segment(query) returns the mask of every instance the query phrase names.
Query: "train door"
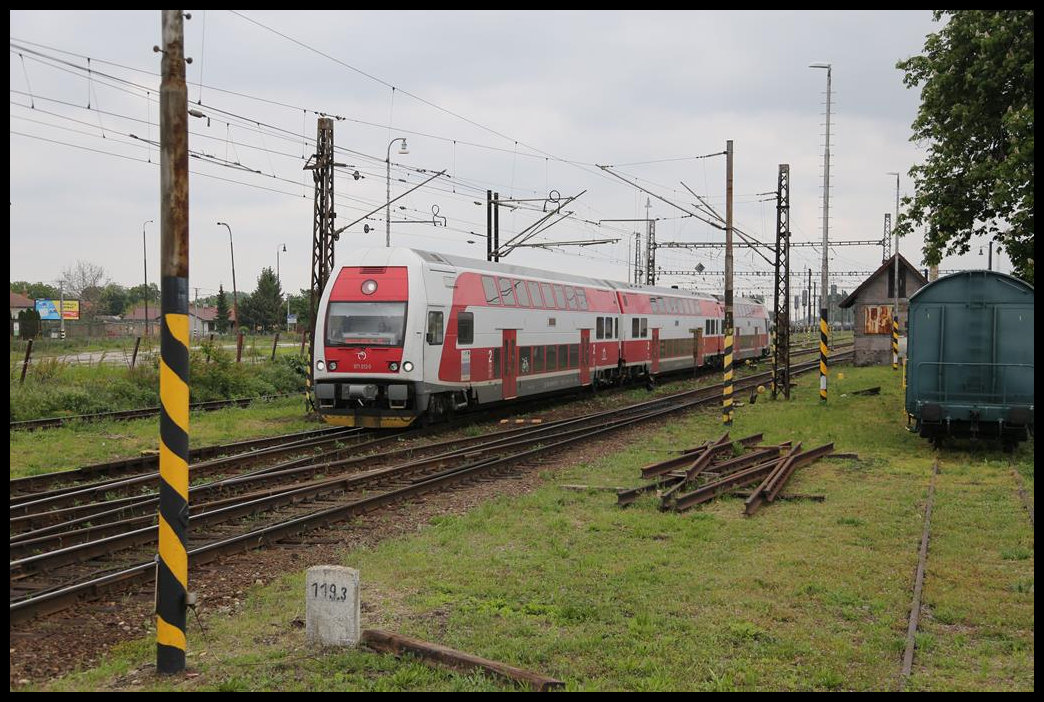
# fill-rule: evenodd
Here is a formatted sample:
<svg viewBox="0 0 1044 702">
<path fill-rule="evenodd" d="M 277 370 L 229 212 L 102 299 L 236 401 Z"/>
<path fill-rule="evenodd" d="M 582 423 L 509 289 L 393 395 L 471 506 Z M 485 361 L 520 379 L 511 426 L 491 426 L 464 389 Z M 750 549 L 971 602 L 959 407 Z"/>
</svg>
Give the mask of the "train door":
<svg viewBox="0 0 1044 702">
<path fill-rule="evenodd" d="M 442 354 L 445 330 L 445 313 L 444 308 L 432 306 L 428 307 L 425 330 L 425 342 L 423 349 L 425 377 L 437 377 L 440 362 Z"/>
<path fill-rule="evenodd" d="M 581 329 L 580 333 L 581 337 L 580 342 L 580 379 L 581 385 L 589 385 L 591 381 L 591 370 L 592 358 L 590 338 L 590 329 Z"/>
<path fill-rule="evenodd" d="M 660 344 L 659 340 L 660 332 L 660 328 L 652 328 L 651 331 L 652 336 L 651 351 L 651 367 L 654 374 L 659 372 L 660 356 Z"/>
<path fill-rule="evenodd" d="M 504 329 L 503 333 L 502 346 L 502 396 L 504 400 L 515 398 L 517 394 L 517 329 Z"/>
</svg>

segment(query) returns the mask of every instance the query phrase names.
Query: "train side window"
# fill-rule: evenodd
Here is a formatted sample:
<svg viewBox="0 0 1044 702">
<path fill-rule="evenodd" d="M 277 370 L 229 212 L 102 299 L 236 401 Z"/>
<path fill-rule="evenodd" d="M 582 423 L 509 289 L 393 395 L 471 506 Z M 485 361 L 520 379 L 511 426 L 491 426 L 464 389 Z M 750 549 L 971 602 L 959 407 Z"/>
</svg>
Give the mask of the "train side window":
<svg viewBox="0 0 1044 702">
<path fill-rule="evenodd" d="M 598 317 L 596 320 L 596 339 L 604 339 L 605 321 L 603 317 Z"/>
<path fill-rule="evenodd" d="M 493 305 L 500 305 L 501 303 L 495 282 L 491 276 L 482 276 L 482 284 L 487 303 Z"/>
<path fill-rule="evenodd" d="M 571 344 L 568 348 L 568 368 L 579 368 L 580 365 L 579 360 L 579 344 Z"/>
<path fill-rule="evenodd" d="M 566 299 L 566 306 L 571 310 L 578 310 L 578 304 L 576 298 L 576 290 L 571 286 L 565 286 L 564 290 Z"/>
<path fill-rule="evenodd" d="M 567 309 L 565 297 L 562 286 L 560 285 L 554 285 L 553 287 L 555 295 L 556 306 L 560 309 Z"/>
<path fill-rule="evenodd" d="M 556 325 L 556 318 L 552 317 L 548 317 L 548 326 L 551 327 L 555 327 Z"/>
<path fill-rule="evenodd" d="M 585 289 L 581 288 L 576 288 L 576 294 L 578 303 L 581 310 L 589 310 L 588 302 Z"/>
<path fill-rule="evenodd" d="M 552 345 L 546 347 L 546 363 L 545 367 L 547 371 L 555 371 L 557 368 L 557 357 L 556 346 Z"/>
<path fill-rule="evenodd" d="M 526 307 L 530 307 L 531 305 L 530 297 L 526 285 L 525 281 L 515 280 L 514 285 L 517 298 L 520 306 Z"/>
<path fill-rule="evenodd" d="M 532 371 L 531 348 L 527 346 L 519 347 L 519 373 L 522 375 L 529 375 Z"/>
<path fill-rule="evenodd" d="M 558 345 L 558 354 L 559 368 L 569 368 L 569 358 L 568 345 Z"/>
<path fill-rule="evenodd" d="M 640 330 L 640 322 L 639 318 L 635 317 L 632 320 L 632 338 L 639 338 Z"/>
<path fill-rule="evenodd" d="M 532 369 L 534 373 L 538 373 L 544 371 L 544 347 L 540 346 L 535 346 L 533 349 L 533 367 Z"/>
<path fill-rule="evenodd" d="M 648 318 L 641 318 L 640 333 L 640 337 L 644 338 L 648 336 Z"/>
<path fill-rule="evenodd" d="M 613 320 L 614 324 L 614 338 L 619 338 L 619 320 L 620 319 L 616 318 Z"/>
<path fill-rule="evenodd" d="M 458 329 L 457 338 L 459 344 L 472 344 L 474 340 L 474 316 L 472 312 L 467 312 L 461 311 L 458 316 Z"/>
<path fill-rule="evenodd" d="M 513 285 L 511 280 L 507 278 L 499 278 L 500 292 L 505 306 L 515 306 L 516 303 L 515 298 Z"/>
<path fill-rule="evenodd" d="M 555 299 L 550 284 L 545 283 L 541 283 L 540 286 L 543 297 L 545 307 L 550 308 L 556 308 Z"/>
<path fill-rule="evenodd" d="M 544 306 L 541 299 L 540 286 L 536 281 L 528 281 L 528 290 L 533 306 L 538 308 Z"/>
<path fill-rule="evenodd" d="M 443 342 L 444 334 L 443 311 L 429 311 L 428 315 L 426 339 L 427 343 L 431 345 L 441 345 Z"/>
<path fill-rule="evenodd" d="M 500 365 L 501 350 L 499 347 L 492 349 L 493 359 L 493 378 L 498 378 L 501 376 Z"/>
</svg>

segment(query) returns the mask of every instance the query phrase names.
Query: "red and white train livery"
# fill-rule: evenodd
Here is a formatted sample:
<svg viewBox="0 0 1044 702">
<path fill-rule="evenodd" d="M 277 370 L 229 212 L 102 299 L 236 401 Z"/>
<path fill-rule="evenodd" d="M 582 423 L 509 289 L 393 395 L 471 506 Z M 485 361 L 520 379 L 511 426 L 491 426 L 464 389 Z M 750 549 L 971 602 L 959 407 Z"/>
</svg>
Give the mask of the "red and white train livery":
<svg viewBox="0 0 1044 702">
<path fill-rule="evenodd" d="M 318 306 L 315 334 L 313 389 L 316 406 L 330 424 L 387 428 L 408 426 L 421 416 L 434 421 L 456 411 L 584 386 L 608 384 L 701 366 L 722 365 L 724 306 L 722 297 L 676 289 L 636 285 L 405 248 L 376 248 L 353 251 L 351 265 L 342 266 L 330 276 Z M 768 355 L 770 318 L 764 303 L 751 297 L 734 300 L 734 360 Z"/>
</svg>

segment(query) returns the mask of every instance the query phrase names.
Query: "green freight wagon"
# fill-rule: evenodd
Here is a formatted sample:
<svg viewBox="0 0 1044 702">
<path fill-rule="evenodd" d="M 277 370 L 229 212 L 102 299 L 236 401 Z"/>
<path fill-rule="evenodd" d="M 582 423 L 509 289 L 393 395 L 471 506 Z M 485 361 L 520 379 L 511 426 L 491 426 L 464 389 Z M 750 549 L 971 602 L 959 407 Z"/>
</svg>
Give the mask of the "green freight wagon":
<svg viewBox="0 0 1044 702">
<path fill-rule="evenodd" d="M 911 429 L 939 445 L 947 436 L 999 440 L 1009 449 L 1032 434 L 1034 419 L 1034 287 L 1016 278 L 994 271 L 976 270 L 956 273 L 939 279 L 920 289 L 910 299 L 907 354 L 905 407 Z"/>
</svg>

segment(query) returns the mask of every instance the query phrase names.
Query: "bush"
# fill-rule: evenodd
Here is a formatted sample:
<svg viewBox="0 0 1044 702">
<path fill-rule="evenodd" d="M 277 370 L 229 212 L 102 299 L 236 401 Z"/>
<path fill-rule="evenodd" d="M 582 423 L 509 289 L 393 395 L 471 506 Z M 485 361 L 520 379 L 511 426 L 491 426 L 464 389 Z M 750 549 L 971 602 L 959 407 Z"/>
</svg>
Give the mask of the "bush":
<svg viewBox="0 0 1044 702">
<path fill-rule="evenodd" d="M 72 366 L 53 357 L 31 362 L 24 385 L 19 382 L 20 364 L 11 368 L 10 418 L 14 421 L 155 407 L 159 405 L 159 357 L 155 356 L 150 363 L 141 363 L 134 369 L 118 366 L 100 365 L 89 368 Z M 201 347 L 190 352 L 190 403 L 301 392 L 305 390 L 305 363 L 297 357 L 285 356 L 261 363 L 234 363 L 234 352 L 204 342 Z"/>
</svg>

